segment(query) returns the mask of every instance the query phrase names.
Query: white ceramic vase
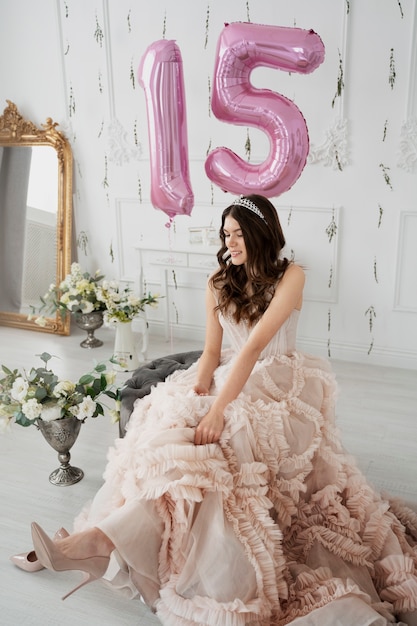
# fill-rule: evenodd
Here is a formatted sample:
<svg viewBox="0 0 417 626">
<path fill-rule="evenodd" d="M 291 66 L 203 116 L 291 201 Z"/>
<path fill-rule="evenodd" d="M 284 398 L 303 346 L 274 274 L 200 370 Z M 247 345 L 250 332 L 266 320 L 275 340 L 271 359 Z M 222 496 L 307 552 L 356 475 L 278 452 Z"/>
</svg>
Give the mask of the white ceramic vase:
<svg viewBox="0 0 417 626">
<path fill-rule="evenodd" d="M 139 366 L 139 362 L 135 337 L 132 328 L 132 321 L 126 322 L 116 322 L 116 330 L 114 352 L 113 358 L 118 362 L 114 365 L 115 369 L 126 372 L 136 370 Z"/>
</svg>

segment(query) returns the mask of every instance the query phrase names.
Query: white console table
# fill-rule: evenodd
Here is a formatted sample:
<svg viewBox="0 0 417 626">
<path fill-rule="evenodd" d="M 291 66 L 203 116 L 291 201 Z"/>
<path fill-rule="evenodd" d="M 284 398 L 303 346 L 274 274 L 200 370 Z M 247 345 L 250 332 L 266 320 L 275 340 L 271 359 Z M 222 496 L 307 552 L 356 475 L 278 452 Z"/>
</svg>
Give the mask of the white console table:
<svg viewBox="0 0 417 626">
<path fill-rule="evenodd" d="M 141 245 L 136 247 L 139 258 L 139 270 L 140 286 L 143 285 L 144 272 L 148 266 L 154 266 L 160 269 L 161 295 L 163 298 L 160 303 L 164 308 L 164 317 L 165 337 L 169 340 L 170 316 L 170 311 L 168 293 L 168 277 L 170 272 L 177 270 L 185 270 L 188 272 L 198 272 L 204 274 L 207 278 L 218 266 L 216 254 L 218 250 L 218 246 L 204 246 L 197 245 L 186 248 L 177 248 L 169 250 L 156 247 Z"/>
</svg>

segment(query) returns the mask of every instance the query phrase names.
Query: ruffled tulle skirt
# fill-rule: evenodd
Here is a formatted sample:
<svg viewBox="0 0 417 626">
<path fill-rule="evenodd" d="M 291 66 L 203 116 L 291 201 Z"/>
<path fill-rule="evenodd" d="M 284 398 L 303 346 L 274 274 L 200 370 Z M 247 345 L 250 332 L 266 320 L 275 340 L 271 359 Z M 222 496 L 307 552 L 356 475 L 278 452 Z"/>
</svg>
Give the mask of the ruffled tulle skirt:
<svg viewBox="0 0 417 626">
<path fill-rule="evenodd" d="M 401 505 L 384 500 L 368 485 L 352 458 L 343 450 L 334 424 L 335 380 L 327 361 L 298 353 L 288 356 L 270 357 L 258 362 L 240 396 L 226 407 L 225 427 L 219 444 L 194 446 L 194 429 L 225 381 L 234 357 L 226 351 L 216 373 L 210 397 L 198 397 L 192 392 L 197 365 L 173 375 L 136 404 L 124 439 L 118 439 L 109 453 L 104 485 L 75 522 L 75 530 L 98 525 L 112 540 L 116 547 L 105 579 L 131 596 L 139 596 L 155 611 L 164 625 L 177 626 L 283 626 L 291 622 L 300 626 L 368 625 L 381 626 L 394 621 L 396 614 L 417 609 L 417 515 Z"/>
</svg>

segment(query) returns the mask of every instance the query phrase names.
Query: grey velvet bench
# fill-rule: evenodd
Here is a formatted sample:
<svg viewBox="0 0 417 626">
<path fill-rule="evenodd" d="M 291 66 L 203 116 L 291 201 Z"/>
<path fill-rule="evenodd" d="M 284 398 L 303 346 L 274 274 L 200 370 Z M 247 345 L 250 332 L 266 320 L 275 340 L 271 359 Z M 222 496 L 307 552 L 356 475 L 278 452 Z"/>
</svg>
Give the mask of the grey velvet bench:
<svg viewBox="0 0 417 626">
<path fill-rule="evenodd" d="M 124 437 L 126 426 L 132 413 L 135 399 L 142 398 L 151 392 L 152 387 L 165 380 L 167 376 L 179 369 L 186 370 L 203 354 L 201 350 L 173 354 L 158 358 L 137 368 L 129 379 L 126 381 L 125 386 L 121 391 L 121 405 L 119 427 L 119 433 L 120 437 Z"/>
</svg>

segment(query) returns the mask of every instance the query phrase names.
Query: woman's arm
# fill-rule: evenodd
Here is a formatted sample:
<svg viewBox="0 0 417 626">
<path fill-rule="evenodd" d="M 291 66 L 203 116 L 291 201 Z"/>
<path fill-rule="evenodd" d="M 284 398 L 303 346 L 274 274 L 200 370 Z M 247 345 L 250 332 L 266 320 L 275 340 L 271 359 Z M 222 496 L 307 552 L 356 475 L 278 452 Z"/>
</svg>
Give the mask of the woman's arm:
<svg viewBox="0 0 417 626">
<path fill-rule="evenodd" d="M 194 387 L 194 391 L 200 395 L 208 395 L 214 371 L 219 364 L 223 334 L 223 330 L 219 322 L 217 311 L 215 311 L 216 303 L 212 290 L 207 285 L 206 294 L 206 329 L 204 350 L 200 358 L 197 373 L 197 381 Z"/>
<path fill-rule="evenodd" d="M 305 279 L 304 272 L 301 267 L 292 264 L 286 271 L 277 288 L 268 308 L 254 329 L 237 357 L 224 386 L 214 402 L 208 413 L 204 417 L 196 429 L 195 444 L 203 444 L 218 441 L 224 426 L 224 411 L 227 405 L 237 397 L 245 385 L 260 354 L 295 308 L 300 308 L 302 303 L 302 295 Z"/>
</svg>

